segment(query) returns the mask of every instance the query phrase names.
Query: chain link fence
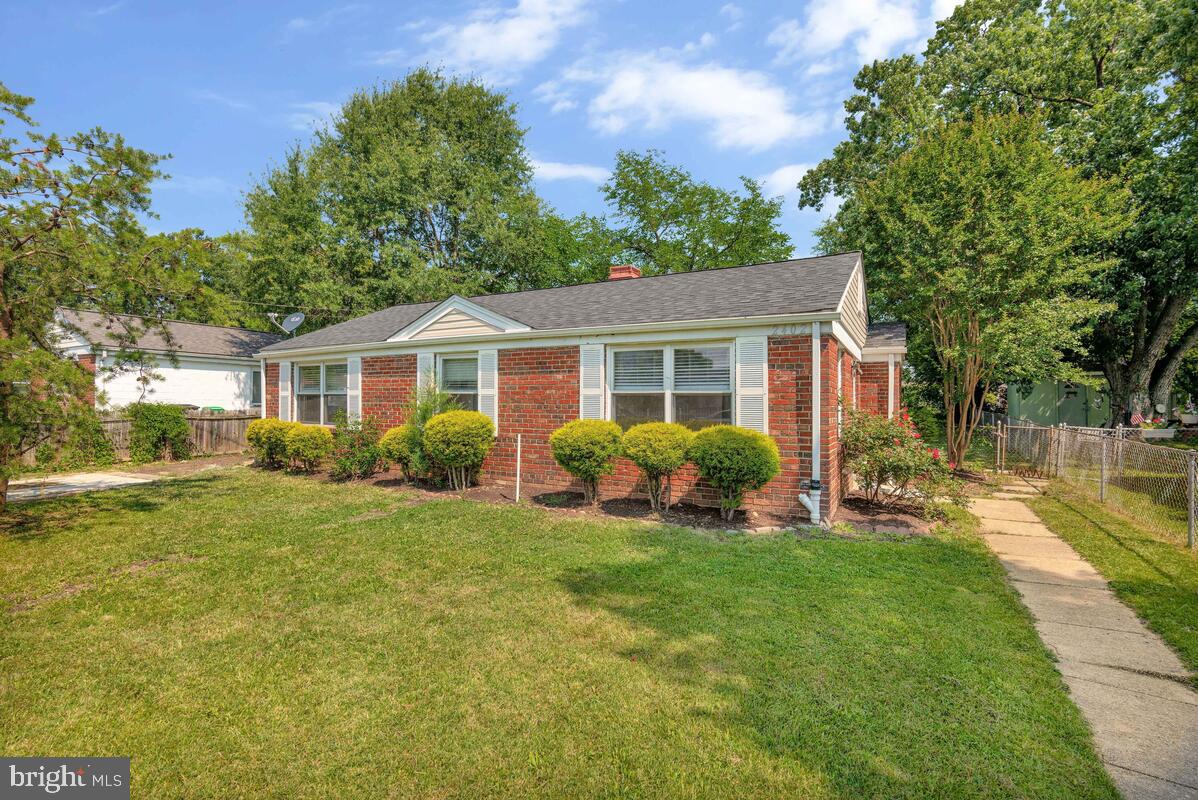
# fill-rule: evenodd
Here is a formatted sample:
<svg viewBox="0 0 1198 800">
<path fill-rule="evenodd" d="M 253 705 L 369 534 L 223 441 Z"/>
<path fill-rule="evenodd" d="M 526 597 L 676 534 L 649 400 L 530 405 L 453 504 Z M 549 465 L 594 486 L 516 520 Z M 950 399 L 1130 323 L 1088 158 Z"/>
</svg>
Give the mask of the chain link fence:
<svg viewBox="0 0 1198 800">
<path fill-rule="evenodd" d="M 1089 496 L 1121 511 L 1164 539 L 1195 547 L 1195 517 L 1198 512 L 1198 452 L 1134 441 L 1134 430 L 1118 428 L 1046 427 L 987 413 L 983 421 L 994 443 L 996 471 L 1031 477 L 1059 478 Z"/>
</svg>

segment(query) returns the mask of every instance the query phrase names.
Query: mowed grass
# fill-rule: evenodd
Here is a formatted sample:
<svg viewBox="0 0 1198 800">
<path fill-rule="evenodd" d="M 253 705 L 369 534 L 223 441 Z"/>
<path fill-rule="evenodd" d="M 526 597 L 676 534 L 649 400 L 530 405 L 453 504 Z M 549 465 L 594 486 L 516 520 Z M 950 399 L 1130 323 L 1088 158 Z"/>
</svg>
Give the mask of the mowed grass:
<svg viewBox="0 0 1198 800">
<path fill-rule="evenodd" d="M 1108 580 L 1116 594 L 1175 649 L 1189 668 L 1198 672 L 1198 557 L 1172 538 L 1109 509 L 1061 483 L 1054 483 L 1048 493 L 1032 500 L 1029 504 L 1050 528 L 1068 542 Z"/>
<path fill-rule="evenodd" d="M 578 520 L 535 509 L 447 500 L 411 506 L 398 492 L 234 469 L 152 486 L 16 508 L 1 542 L 0 747 L 6 754 L 131 755 L 135 797 L 957 797 L 1116 798 L 1092 749 L 1086 728 L 994 559 L 967 531 L 902 542 L 704 535 L 683 529 Z"/>
</svg>

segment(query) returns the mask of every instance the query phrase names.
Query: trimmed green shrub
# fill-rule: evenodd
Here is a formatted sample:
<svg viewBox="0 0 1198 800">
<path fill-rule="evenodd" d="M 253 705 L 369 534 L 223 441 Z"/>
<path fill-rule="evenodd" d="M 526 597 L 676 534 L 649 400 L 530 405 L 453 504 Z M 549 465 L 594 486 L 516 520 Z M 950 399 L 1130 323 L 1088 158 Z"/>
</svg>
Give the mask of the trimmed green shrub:
<svg viewBox="0 0 1198 800">
<path fill-rule="evenodd" d="M 574 420 L 554 431 L 549 439 L 554 458 L 561 467 L 581 481 L 586 502 L 593 505 L 597 502 L 599 478 L 613 471 L 612 459 L 620 454 L 623 431 L 615 422 L 599 420 Z"/>
<path fill-rule="evenodd" d="M 846 466 L 859 480 L 868 501 L 882 505 L 904 504 L 923 517 L 941 516 L 943 512 L 936 503 L 936 498 L 943 497 L 956 504 L 964 504 L 963 484 L 951 475 L 956 466 L 942 455 L 938 448 L 927 446 L 907 413 L 895 418 L 851 409 L 846 417 L 841 436 Z"/>
<path fill-rule="evenodd" d="M 760 488 L 780 472 L 780 455 L 775 441 L 762 433 L 731 425 L 719 425 L 702 429 L 696 434 L 689 450 L 689 458 L 696 466 L 702 478 L 720 491 L 722 516 L 727 521 L 732 521 L 736 511 L 742 504 L 744 492 Z"/>
<path fill-rule="evenodd" d="M 324 426 L 295 424 L 285 434 L 285 443 L 287 458 L 292 469 L 305 472 L 312 472 L 318 469 L 323 461 L 330 455 L 333 449 L 333 433 Z"/>
<path fill-rule="evenodd" d="M 134 403 L 125 410 L 131 422 L 129 451 L 131 460 L 136 464 L 159 460 L 184 460 L 190 456 L 190 427 L 183 409 L 179 406 L 159 403 Z"/>
<path fill-rule="evenodd" d="M 417 387 L 409 396 L 402 412 L 402 416 L 409 428 L 408 467 L 412 477 L 430 475 L 436 465 L 429 458 L 424 449 L 424 430 L 429 420 L 438 415 L 450 411 L 460 409 L 453 396 L 439 388 L 433 376 L 428 374 L 419 382 Z"/>
<path fill-rule="evenodd" d="M 379 446 L 385 459 L 390 463 L 400 467 L 406 480 L 411 480 L 415 475 L 413 468 L 413 450 L 419 446 L 418 433 L 412 425 L 406 424 L 388 429 L 379 440 Z"/>
<path fill-rule="evenodd" d="M 368 478 L 385 467 L 386 461 L 379 444 L 380 432 L 376 422 L 369 418 L 349 421 L 344 414 L 338 414 L 334 432 L 333 464 L 330 474 L 335 480 L 343 480 Z"/>
<path fill-rule="evenodd" d="M 656 511 L 669 510 L 671 502 L 671 478 L 688 460 L 688 450 L 694 438 L 694 432 L 679 423 L 650 422 L 632 426 L 623 436 L 623 454 L 638 467 L 646 479 L 651 506 Z"/>
<path fill-rule="evenodd" d="M 287 457 L 286 435 L 289 431 L 301 423 L 284 421 L 276 418 L 264 418 L 251 421 L 247 427 L 246 438 L 258 464 L 267 468 L 278 469 L 285 465 Z"/>
<path fill-rule="evenodd" d="M 482 465 L 494 442 L 495 433 L 493 424 L 489 417 L 477 411 L 457 410 L 443 413 L 432 417 L 425 426 L 423 434 L 423 448 L 428 457 L 446 470 L 452 488 L 460 490 L 468 487 L 474 474 Z"/>
</svg>

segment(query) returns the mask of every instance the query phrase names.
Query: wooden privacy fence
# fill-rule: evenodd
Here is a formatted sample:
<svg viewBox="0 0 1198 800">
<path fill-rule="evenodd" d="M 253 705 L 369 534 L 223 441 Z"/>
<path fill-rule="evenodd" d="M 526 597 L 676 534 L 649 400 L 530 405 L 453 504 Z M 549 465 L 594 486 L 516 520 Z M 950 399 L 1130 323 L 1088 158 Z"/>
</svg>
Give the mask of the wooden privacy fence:
<svg viewBox="0 0 1198 800">
<path fill-rule="evenodd" d="M 192 454 L 218 454 L 242 452 L 247 448 L 246 433 L 249 423 L 259 418 L 259 414 L 248 412 L 217 412 L 187 411 L 186 415 L 191 431 Z M 105 434 L 113 446 L 115 457 L 119 460 L 129 460 L 130 420 L 117 416 L 100 418 Z"/>
</svg>

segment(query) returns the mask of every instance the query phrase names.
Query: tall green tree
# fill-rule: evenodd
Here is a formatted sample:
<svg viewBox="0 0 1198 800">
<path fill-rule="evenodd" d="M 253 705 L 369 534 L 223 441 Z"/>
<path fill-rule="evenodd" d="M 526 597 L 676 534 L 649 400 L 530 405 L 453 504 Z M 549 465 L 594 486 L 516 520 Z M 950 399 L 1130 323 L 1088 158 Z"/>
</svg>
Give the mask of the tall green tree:
<svg viewBox="0 0 1198 800">
<path fill-rule="evenodd" d="M 742 193 L 696 180 L 686 169 L 666 163 L 661 152 L 650 150 L 644 153 L 619 151 L 613 173 L 601 189 L 610 210 L 608 244 L 614 258 L 639 265 L 647 275 L 683 272 L 790 258 L 794 248 L 788 235 L 778 228 L 783 199 L 766 197 L 759 182 L 741 177 Z"/>
<path fill-rule="evenodd" d="M 1064 362 L 1064 353 L 1081 349 L 1086 322 L 1102 309 L 1096 301 L 1076 297 L 1078 290 L 1111 266 L 1103 248 L 1131 222 L 1127 194 L 1110 181 L 1082 178 L 1076 170 L 1065 166 L 1044 138 L 1039 118 L 1011 115 L 937 124 L 878 175 L 857 187 L 853 235 L 872 267 L 872 290 L 885 297 L 888 310 L 915 325 L 916 335 L 929 345 L 939 367 L 950 459 L 962 462 L 980 418 L 981 400 L 1001 380 L 1034 380 L 1046 377 L 1082 378 L 1080 370 Z"/>
<path fill-rule="evenodd" d="M 0 84 L 0 509 L 5 501 L 9 477 L 17 470 L 21 454 L 65 428 L 90 409 L 85 400 L 94 377 L 75 362 L 61 357 L 55 331 L 56 309 L 61 306 L 88 307 L 109 315 L 117 342 L 115 369 L 146 359 L 135 344 L 146 328 L 157 327 L 170 337 L 155 317 L 140 321 L 114 316 L 127 310 L 127 299 L 138 296 L 156 308 L 178 308 L 203 293 L 194 272 L 179 268 L 172 241 L 145 236 L 137 217 L 150 213 L 149 184 L 159 176 L 160 157 L 128 146 L 122 137 L 97 129 L 67 137 L 37 133 L 27 111 L 33 99 L 15 94 Z"/>
<path fill-rule="evenodd" d="M 420 68 L 398 82 L 354 94 L 310 148 L 294 148 L 249 191 L 246 201 L 252 268 L 247 272 L 246 291 L 263 302 L 305 309 L 313 326 L 334 322 L 395 304 L 440 299 L 451 293 L 467 294 L 534 288 L 563 282 L 569 267 L 560 260 L 563 248 L 570 248 L 569 224 L 557 218 L 532 189 L 532 171 L 513 103 L 476 81 L 451 78 Z"/>
<path fill-rule="evenodd" d="M 1114 178 L 1132 191 L 1139 209 L 1135 223 L 1116 244 L 1118 260 L 1085 290 L 1111 306 L 1092 334 L 1092 363 L 1104 372 L 1111 386 L 1115 417 L 1168 393 L 1177 366 L 1198 328 L 1179 327 L 1198 290 L 1198 228 L 1195 217 L 1194 87 L 1194 0 L 1066 0 L 1057 4 L 1025 0 L 966 0 L 938 29 L 921 60 L 906 56 L 865 66 L 854 79 L 857 93 L 846 102 L 848 138 L 801 181 L 802 205 L 817 206 L 833 193 L 844 200 L 832 229 L 837 247 L 850 239 L 860 211 L 854 200 L 857 189 L 942 121 L 969 119 L 981 114 L 1034 113 L 1044 119 L 1052 145 L 1081 175 Z"/>
</svg>

